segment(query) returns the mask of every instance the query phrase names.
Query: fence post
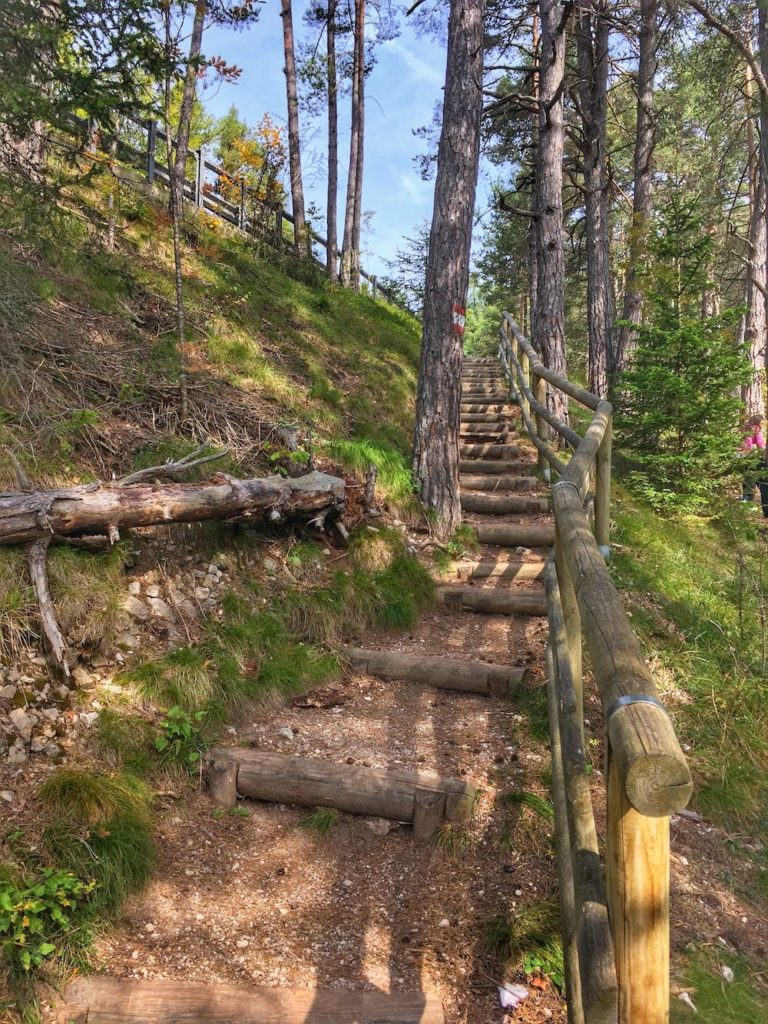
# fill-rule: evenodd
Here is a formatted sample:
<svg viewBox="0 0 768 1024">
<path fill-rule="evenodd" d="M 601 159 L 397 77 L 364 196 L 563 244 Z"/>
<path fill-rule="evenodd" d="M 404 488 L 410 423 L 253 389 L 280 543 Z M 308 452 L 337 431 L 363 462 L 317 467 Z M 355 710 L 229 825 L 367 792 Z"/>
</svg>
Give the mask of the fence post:
<svg viewBox="0 0 768 1024">
<path fill-rule="evenodd" d="M 609 548 L 610 542 L 610 511 L 611 489 L 612 435 L 612 415 L 608 420 L 605 433 L 596 457 L 595 498 L 595 538 L 600 548 Z"/>
<path fill-rule="evenodd" d="M 525 387 L 530 388 L 530 362 L 527 352 L 521 348 L 519 358 L 522 374 L 520 400 L 522 411 L 530 418 L 530 406 L 528 398 L 525 391 Z"/>
<path fill-rule="evenodd" d="M 155 159 L 157 136 L 157 123 L 154 119 L 150 119 L 147 123 L 147 141 L 146 174 L 149 184 L 153 184 L 155 179 Z"/>
<path fill-rule="evenodd" d="M 196 170 L 194 190 L 194 202 L 197 207 L 201 207 L 203 200 L 204 161 L 203 149 L 200 147 L 195 151 L 196 165 Z"/>
<path fill-rule="evenodd" d="M 378 296 L 378 286 L 377 275 L 373 274 L 375 275 L 371 275 L 372 295 L 373 299 L 376 300 Z"/>
<path fill-rule="evenodd" d="M 283 210 L 279 205 L 276 211 L 275 236 L 275 243 L 278 248 L 282 248 L 283 240 Z"/>
<path fill-rule="evenodd" d="M 669 841 L 669 816 L 651 817 L 642 815 L 631 806 L 614 757 L 609 749 L 606 842 L 608 897 L 615 952 L 619 997 L 619 1024 L 667 1024 L 669 1017 L 669 896 L 670 874 Z"/>
<path fill-rule="evenodd" d="M 547 398 L 546 381 L 534 372 L 533 377 L 533 388 L 535 399 L 542 405 L 546 405 Z M 536 417 L 536 429 L 538 437 L 547 442 L 549 438 L 548 426 L 547 422 L 537 412 Z M 541 450 L 538 453 L 538 467 L 543 470 L 549 465 Z"/>
<path fill-rule="evenodd" d="M 240 193 L 238 217 L 238 225 L 241 230 L 245 230 L 246 226 L 245 207 L 245 179 L 240 179 Z"/>
<path fill-rule="evenodd" d="M 568 567 L 560 532 L 556 518 L 555 527 L 555 560 L 570 664 L 572 675 L 579 720 L 583 731 L 583 688 L 582 665 L 582 642 L 581 619 L 575 590 Z"/>
</svg>

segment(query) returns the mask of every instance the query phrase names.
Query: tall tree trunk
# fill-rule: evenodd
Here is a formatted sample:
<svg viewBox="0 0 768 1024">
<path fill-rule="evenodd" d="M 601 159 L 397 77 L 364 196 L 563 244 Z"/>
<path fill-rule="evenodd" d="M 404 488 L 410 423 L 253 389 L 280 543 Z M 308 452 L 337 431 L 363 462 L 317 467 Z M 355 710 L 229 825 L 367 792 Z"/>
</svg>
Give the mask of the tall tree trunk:
<svg viewBox="0 0 768 1024">
<path fill-rule="evenodd" d="M 606 3 L 602 2 L 595 8 L 579 7 L 576 25 L 580 103 L 583 121 L 583 154 L 586 207 L 587 298 L 589 388 L 595 394 L 605 398 L 608 390 L 609 354 L 613 345 L 614 313 L 613 283 L 610 262 L 607 131 L 606 119 L 607 101 L 609 28 Z"/>
<path fill-rule="evenodd" d="M 327 43 L 327 90 L 328 112 L 328 171 L 327 194 L 327 272 L 330 279 L 335 282 L 338 276 L 337 257 L 338 163 L 338 87 L 336 53 L 336 18 L 337 0 L 328 0 L 326 37 Z"/>
<path fill-rule="evenodd" d="M 170 209 L 172 225 L 176 306 L 177 347 L 179 363 L 179 387 L 180 397 L 179 416 L 182 424 L 186 423 L 189 415 L 188 400 L 188 372 L 181 244 L 181 228 L 184 212 L 184 189 L 192 113 L 196 92 L 196 80 L 201 50 L 207 4 L 205 0 L 197 0 L 194 15 L 186 66 L 178 126 L 171 125 L 171 85 L 170 72 L 165 82 L 165 123 L 167 142 L 167 161 L 169 169 Z M 173 49 L 173 42 L 171 37 L 170 6 L 165 9 L 165 34 L 166 54 L 169 59 Z M 174 154 L 172 140 L 174 126 L 176 131 L 176 146 Z"/>
<path fill-rule="evenodd" d="M 564 132 L 563 100 L 565 60 L 565 24 L 569 11 L 561 0 L 539 0 L 541 32 L 539 131 L 536 168 L 535 221 L 537 257 L 537 287 L 534 344 L 546 365 L 561 374 L 566 374 L 564 300 L 564 257 L 562 196 Z M 552 412 L 566 422 L 568 415 L 567 398 L 560 391 L 549 388 L 548 404 Z"/>
<path fill-rule="evenodd" d="M 301 258 L 309 258 L 309 245 L 306 221 L 301 162 L 298 96 L 291 0 L 281 0 L 281 15 L 283 23 L 283 32 L 287 97 L 289 157 L 292 209 L 294 221 L 295 253 Z"/>
<path fill-rule="evenodd" d="M 351 119 L 349 165 L 348 170 L 341 269 L 341 283 L 348 287 L 353 283 L 354 269 L 359 260 L 355 256 L 355 217 L 359 152 L 362 138 L 360 113 L 361 95 L 361 82 L 364 75 L 364 38 L 360 39 L 359 28 L 361 21 L 364 29 L 365 13 L 365 0 L 355 0 L 355 20 L 351 104 Z"/>
<path fill-rule="evenodd" d="M 357 128 L 358 136 L 354 202 L 353 227 L 352 264 L 353 286 L 357 292 L 360 287 L 360 261 L 362 214 L 365 126 L 365 0 L 357 0 L 356 5 L 355 43 L 356 51 L 356 71 L 358 78 L 358 109 Z"/>
<path fill-rule="evenodd" d="M 535 219 L 531 219 L 528 226 L 528 244 L 530 305 L 528 335 L 533 338 L 533 326 L 536 321 L 538 277 L 538 254 Z M 532 57 L 534 70 L 532 77 L 532 95 L 535 100 L 539 100 L 539 75 L 538 66 L 540 59 L 539 19 L 538 13 L 535 9 L 532 15 Z M 538 113 L 534 113 L 532 117 L 531 136 L 534 163 L 533 174 L 535 179 L 535 155 L 538 143 Z M 535 205 L 535 197 L 532 197 L 531 207 Z"/>
<path fill-rule="evenodd" d="M 748 67 L 746 84 L 747 98 L 747 138 L 749 154 L 749 188 L 750 210 L 748 237 L 748 261 L 746 267 L 745 310 L 743 325 L 743 339 L 754 374 L 750 384 L 741 388 L 746 417 L 759 416 L 764 419 L 766 414 L 765 399 L 766 362 L 768 352 L 768 326 L 766 314 L 766 288 L 768 284 L 768 234 L 766 220 L 766 180 L 752 116 L 754 85 L 750 69 Z"/>
<path fill-rule="evenodd" d="M 413 470 L 423 502 L 435 512 L 436 533 L 445 539 L 461 522 L 458 469 L 461 389 L 462 338 L 455 321 L 465 307 L 469 275 L 469 263 L 480 144 L 485 0 L 451 0 L 442 127 L 438 153 L 434 203 L 425 285 L 422 343 L 414 439 Z"/>
<path fill-rule="evenodd" d="M 630 326 L 621 327 L 617 333 L 610 374 L 612 380 L 630 363 L 636 343 L 637 327 L 642 321 L 643 295 L 640 268 L 646 257 L 648 235 L 652 214 L 652 159 L 655 142 L 655 128 L 653 111 L 654 97 L 654 83 L 657 64 L 658 18 L 658 0 L 640 0 L 639 60 L 637 86 L 637 115 L 634 160 L 634 184 L 632 224 L 630 232 L 628 262 L 625 280 L 623 318 Z"/>
</svg>

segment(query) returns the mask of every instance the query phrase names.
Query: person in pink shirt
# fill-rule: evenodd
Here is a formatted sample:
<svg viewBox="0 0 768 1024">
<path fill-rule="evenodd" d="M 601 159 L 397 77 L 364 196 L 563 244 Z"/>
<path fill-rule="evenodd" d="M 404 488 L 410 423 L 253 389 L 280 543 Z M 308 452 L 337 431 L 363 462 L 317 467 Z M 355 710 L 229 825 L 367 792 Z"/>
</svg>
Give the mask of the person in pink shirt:
<svg viewBox="0 0 768 1024">
<path fill-rule="evenodd" d="M 768 476 L 765 458 L 766 444 L 762 429 L 762 419 L 758 416 L 753 416 L 744 423 L 744 436 L 740 451 L 741 456 L 749 459 L 750 466 L 745 474 L 741 501 L 746 502 L 751 502 L 756 481 L 760 490 L 762 510 L 764 517 L 768 517 Z M 762 471 L 757 481 L 755 479 L 755 468 Z"/>
</svg>

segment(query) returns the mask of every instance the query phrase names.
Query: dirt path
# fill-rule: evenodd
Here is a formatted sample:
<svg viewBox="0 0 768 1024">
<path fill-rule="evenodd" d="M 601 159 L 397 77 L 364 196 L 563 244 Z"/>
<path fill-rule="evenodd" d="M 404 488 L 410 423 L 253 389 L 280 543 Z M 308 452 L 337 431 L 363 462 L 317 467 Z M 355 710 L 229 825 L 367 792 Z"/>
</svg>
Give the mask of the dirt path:
<svg viewBox="0 0 768 1024">
<path fill-rule="evenodd" d="M 245 801 L 232 814 L 215 811 L 205 791 L 165 815 L 158 837 L 159 857 L 154 882 L 127 909 L 123 921 L 100 946 L 101 969 L 117 976 L 312 988 L 438 992 L 447 1024 L 499 1024 L 505 1019 L 495 986 L 504 981 L 525 983 L 531 993 L 512 1018 L 523 1024 L 566 1020 L 558 990 L 542 979 L 538 989 L 521 973 L 501 977 L 483 939 L 493 918 L 523 916 L 526 907 L 552 898 L 555 878 L 551 822 L 508 794 L 547 794 L 548 752 L 524 708 L 508 700 L 443 691 L 428 686 L 351 675 L 338 685 L 344 701 L 334 708 L 278 709 L 232 730 L 233 743 L 338 762 L 386 768 L 426 768 L 447 776 L 467 777 L 482 789 L 470 829 L 453 829 L 432 845 L 415 843 L 410 827 L 341 814 L 326 836 L 302 826 L 307 810 Z M 472 615 L 436 608 L 409 635 L 366 637 L 367 646 L 466 660 L 475 659 L 527 667 L 527 688 L 542 687 L 546 621 L 537 617 Z M 539 588 L 541 584 L 488 579 L 471 586 Z M 492 560 L 512 557 L 498 548 L 485 547 L 474 558 Z M 546 521 L 546 515 L 505 516 L 511 522 Z M 498 519 L 471 515 L 470 522 Z"/>
</svg>

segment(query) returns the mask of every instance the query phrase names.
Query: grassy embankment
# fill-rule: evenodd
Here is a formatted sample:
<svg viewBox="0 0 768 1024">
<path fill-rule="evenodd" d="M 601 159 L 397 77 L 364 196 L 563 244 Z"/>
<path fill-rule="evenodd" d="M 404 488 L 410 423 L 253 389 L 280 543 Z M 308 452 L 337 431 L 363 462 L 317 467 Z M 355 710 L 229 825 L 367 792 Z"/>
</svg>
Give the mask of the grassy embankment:
<svg viewBox="0 0 768 1024">
<path fill-rule="evenodd" d="M 42 487 L 105 478 L 190 452 L 199 444 L 230 449 L 221 467 L 242 476 L 281 470 L 290 458 L 275 426 L 297 425 L 322 466 L 358 472 L 377 465 L 379 499 L 396 512 L 407 511 L 412 496 L 407 461 L 418 345 L 418 325 L 397 309 L 328 285 L 314 268 L 256 246 L 201 217 L 188 225 L 184 256 L 189 342 L 191 423 L 178 424 L 171 240 L 163 208 L 124 188 L 118 198 L 118 246 L 112 254 L 103 247 L 104 195 L 98 181 L 56 205 L 10 188 L 0 189 L 0 317 L 5 337 L 0 384 L 0 443 L 12 449 L 25 472 Z M 334 649 L 339 640 L 375 628 L 408 628 L 431 598 L 432 584 L 395 529 L 359 530 L 342 565 L 333 565 L 317 544 L 286 538 L 279 573 L 264 573 L 260 558 L 265 537 L 213 526 L 177 531 L 174 556 L 143 535 L 124 540 L 107 556 L 60 548 L 50 551 L 51 585 L 62 628 L 80 655 L 114 652 L 127 571 L 188 552 L 206 559 L 229 551 L 233 581 L 217 615 L 203 621 L 189 643 L 140 655 L 101 698 L 100 716 L 89 742 L 36 789 L 36 821 L 3 838 L 0 935 L 7 973 L 21 983 L 59 959 L 87 961 L 91 929 L 149 876 L 153 855 L 153 802 L 170 774 L 175 783 L 188 777 L 225 720 L 266 697 L 283 698 L 339 673 Z M 37 614 L 20 551 L 0 549 L 0 663 L 8 665 L 36 651 Z M 1 457 L 0 486 L 16 487 L 13 460 Z M 14 700 L 27 700 L 23 683 Z M 65 702 L 79 708 L 76 691 Z"/>
</svg>

